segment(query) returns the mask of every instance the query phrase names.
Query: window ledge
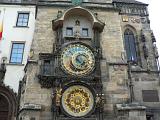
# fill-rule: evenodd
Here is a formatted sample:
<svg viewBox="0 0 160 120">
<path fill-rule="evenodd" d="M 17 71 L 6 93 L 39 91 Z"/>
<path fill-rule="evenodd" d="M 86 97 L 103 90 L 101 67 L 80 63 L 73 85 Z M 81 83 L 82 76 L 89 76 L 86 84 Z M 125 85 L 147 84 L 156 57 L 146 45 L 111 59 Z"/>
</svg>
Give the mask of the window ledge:
<svg viewBox="0 0 160 120">
<path fill-rule="evenodd" d="M 74 39 L 76 37 L 72 36 L 65 36 L 65 38 L 70 38 Z"/>
<path fill-rule="evenodd" d="M 18 66 L 24 66 L 24 64 L 18 63 L 8 63 L 5 65 L 9 65 Z"/>
<path fill-rule="evenodd" d="M 74 36 L 66 36 L 63 38 L 68 39 L 76 39 L 76 37 Z M 80 40 L 84 39 L 91 40 L 93 38 L 91 37 L 83 37 L 83 36 L 79 38 Z"/>
<path fill-rule="evenodd" d="M 29 26 L 13 26 L 13 28 L 29 28 Z"/>
</svg>

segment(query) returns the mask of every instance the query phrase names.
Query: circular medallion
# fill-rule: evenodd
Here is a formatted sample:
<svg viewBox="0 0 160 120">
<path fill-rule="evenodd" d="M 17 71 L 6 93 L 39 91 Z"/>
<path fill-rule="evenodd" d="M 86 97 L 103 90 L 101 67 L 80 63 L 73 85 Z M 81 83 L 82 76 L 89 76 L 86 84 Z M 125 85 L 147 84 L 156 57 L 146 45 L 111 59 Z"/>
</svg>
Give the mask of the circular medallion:
<svg viewBox="0 0 160 120">
<path fill-rule="evenodd" d="M 77 76 L 85 75 L 91 72 L 92 71 L 93 71 L 95 63 L 95 60 L 93 52 L 87 47 L 83 45 L 79 44 L 71 44 L 69 45 L 63 49 L 61 56 L 61 65 L 64 70 L 68 73 L 74 75 L 79 75 Z"/>
<path fill-rule="evenodd" d="M 86 87 L 79 85 L 75 85 L 73 86 L 72 86 L 65 90 L 63 94 L 62 95 L 62 106 L 66 113 L 67 113 L 72 116 L 77 117 L 81 117 L 87 115 L 89 113 L 90 113 L 94 106 L 94 100 L 92 92 Z"/>
</svg>

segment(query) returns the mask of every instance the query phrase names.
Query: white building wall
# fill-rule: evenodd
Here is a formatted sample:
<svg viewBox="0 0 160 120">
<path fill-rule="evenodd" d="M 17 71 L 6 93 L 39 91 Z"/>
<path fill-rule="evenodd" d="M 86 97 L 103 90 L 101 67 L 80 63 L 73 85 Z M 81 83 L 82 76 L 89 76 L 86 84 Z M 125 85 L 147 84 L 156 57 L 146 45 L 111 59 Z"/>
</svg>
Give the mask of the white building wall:
<svg viewBox="0 0 160 120">
<path fill-rule="evenodd" d="M 35 22 L 35 6 L 31 6 L 13 5 L 0 5 L 0 9 L 1 13 L 0 16 L 3 17 L 3 37 L 1 41 L 0 42 L 0 61 L 2 57 L 7 57 L 7 64 L 6 66 L 7 70 L 5 75 L 4 82 L 7 86 L 8 85 L 16 91 L 14 92 L 18 92 L 19 81 L 23 79 L 24 73 L 23 71 L 25 66 L 26 65 L 30 49 L 31 44 L 33 37 Z M 11 52 L 12 46 L 12 42 L 24 42 L 25 44 L 22 64 L 9 64 Z M 17 18 L 18 16 L 18 12 L 29 12 L 29 18 L 28 27 L 16 27 Z"/>
</svg>

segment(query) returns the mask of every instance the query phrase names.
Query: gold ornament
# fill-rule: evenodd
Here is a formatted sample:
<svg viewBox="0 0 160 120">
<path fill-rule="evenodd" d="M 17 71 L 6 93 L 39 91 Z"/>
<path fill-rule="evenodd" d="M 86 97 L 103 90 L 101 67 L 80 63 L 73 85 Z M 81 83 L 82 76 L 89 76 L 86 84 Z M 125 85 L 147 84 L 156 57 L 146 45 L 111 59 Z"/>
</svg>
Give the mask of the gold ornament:
<svg viewBox="0 0 160 120">
<path fill-rule="evenodd" d="M 60 106 L 60 101 L 62 94 L 62 89 L 61 88 L 57 88 L 56 91 L 56 105 L 59 106 Z"/>
<path fill-rule="evenodd" d="M 72 116 L 79 117 L 87 115 L 92 109 L 93 108 L 94 102 L 93 96 L 90 90 L 87 88 L 83 86 L 77 85 L 69 87 L 63 94 L 62 97 L 62 105 L 65 111 Z"/>
</svg>

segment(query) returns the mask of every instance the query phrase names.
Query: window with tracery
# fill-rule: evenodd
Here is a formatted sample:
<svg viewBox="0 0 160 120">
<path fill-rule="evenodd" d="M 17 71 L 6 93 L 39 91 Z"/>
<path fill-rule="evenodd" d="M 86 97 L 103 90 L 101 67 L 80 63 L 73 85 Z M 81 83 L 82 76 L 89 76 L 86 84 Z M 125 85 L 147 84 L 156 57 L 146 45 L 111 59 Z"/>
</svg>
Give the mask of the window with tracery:
<svg viewBox="0 0 160 120">
<path fill-rule="evenodd" d="M 133 33 L 130 29 L 126 29 L 124 33 L 125 48 L 127 56 L 127 60 L 130 61 L 137 62 L 137 56 L 136 49 L 135 38 Z"/>
</svg>

